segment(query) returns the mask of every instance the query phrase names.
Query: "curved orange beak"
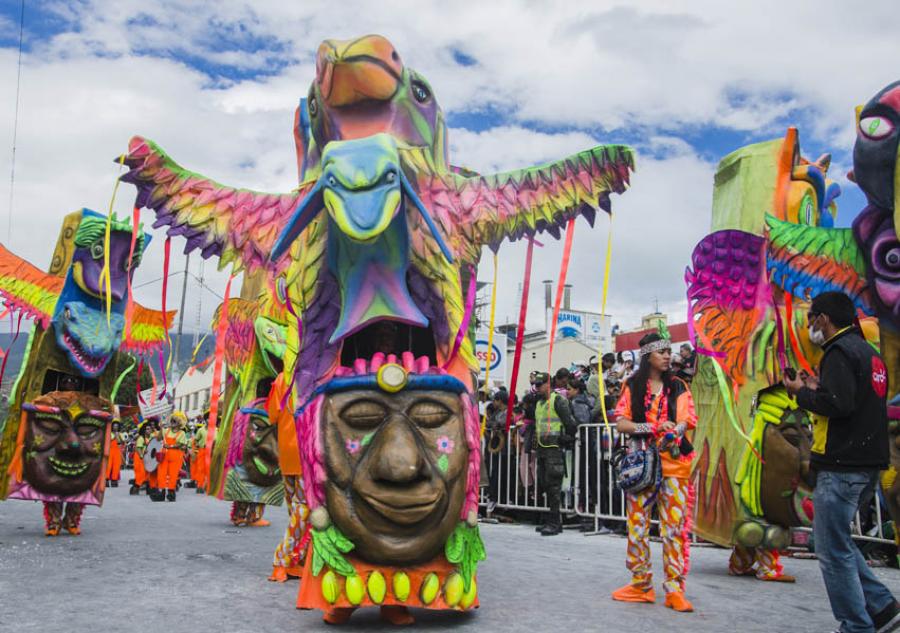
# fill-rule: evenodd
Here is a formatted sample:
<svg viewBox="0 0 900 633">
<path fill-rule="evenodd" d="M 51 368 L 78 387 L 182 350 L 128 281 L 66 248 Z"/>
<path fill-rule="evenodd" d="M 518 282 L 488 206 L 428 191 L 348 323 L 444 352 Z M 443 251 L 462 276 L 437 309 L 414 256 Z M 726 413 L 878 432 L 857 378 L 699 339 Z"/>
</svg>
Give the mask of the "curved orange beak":
<svg viewBox="0 0 900 633">
<path fill-rule="evenodd" d="M 387 100 L 394 96 L 401 81 L 404 66 L 391 42 L 379 35 L 368 35 L 354 40 L 326 40 L 320 44 L 316 58 L 317 81 L 323 101 L 330 106 L 344 106 L 367 100 Z"/>
</svg>

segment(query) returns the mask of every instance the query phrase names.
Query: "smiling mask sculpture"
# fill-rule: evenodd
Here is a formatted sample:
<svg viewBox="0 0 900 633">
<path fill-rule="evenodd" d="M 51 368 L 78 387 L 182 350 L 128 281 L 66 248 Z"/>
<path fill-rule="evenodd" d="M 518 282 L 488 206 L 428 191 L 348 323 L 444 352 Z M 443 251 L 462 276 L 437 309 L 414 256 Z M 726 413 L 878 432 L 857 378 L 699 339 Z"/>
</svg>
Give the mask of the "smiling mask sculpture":
<svg viewBox="0 0 900 633">
<path fill-rule="evenodd" d="M 129 281 L 150 238 L 138 230 L 133 237 L 131 224 L 113 218 L 107 227 L 107 218 L 84 208 L 65 217 L 49 271 L 45 273 L 0 246 L 0 295 L 8 308 L 35 320 L 23 363 L 14 388 L 10 410 L 0 443 L 0 498 L 44 501 L 48 533 L 57 533 L 61 525 L 77 530 L 82 505 L 102 505 L 108 440 L 105 414 L 87 416 L 83 422 L 78 411 L 111 411 L 109 403 L 117 373 L 116 353 L 121 350 L 144 353 L 164 343 L 165 327 L 162 313 L 134 304 L 127 310 Z M 51 392 L 56 392 L 53 402 L 41 404 L 61 410 L 48 413 L 36 405 Z M 59 507 L 66 502 L 78 511 L 62 520 Z M 169 324 L 174 313 L 168 313 L 165 323 Z"/>
<path fill-rule="evenodd" d="M 235 525 L 252 525 L 261 521 L 265 505 L 281 506 L 284 496 L 284 487 L 279 466 L 276 428 L 270 422 L 266 405 L 266 400 L 272 380 L 281 372 L 285 346 L 285 325 L 260 313 L 260 306 L 256 301 L 240 298 L 228 300 L 226 317 L 224 357 L 229 375 L 224 399 L 227 404 L 211 461 L 209 494 L 233 503 L 231 519 Z M 222 317 L 224 309 L 220 305 L 214 320 L 214 326 Z M 252 290 L 241 293 L 252 295 Z"/>
<path fill-rule="evenodd" d="M 346 42 L 327 41 L 318 50 L 316 79 L 297 111 L 294 128 L 300 184 L 292 194 L 266 194 L 226 187 L 180 167 L 149 140 L 133 137 L 124 160 L 131 170 L 122 178 L 138 187 L 137 205 L 156 209 L 158 225 L 187 238 L 187 249 L 250 269 L 267 268 L 269 292 L 258 299 L 291 311 L 284 374 L 298 401 L 297 429 L 312 530 L 297 606 L 327 610 L 329 622 L 344 621 L 356 606 L 379 606 L 391 621 L 408 622 L 405 606 L 465 610 L 477 605 L 475 570 L 484 553 L 477 527 L 477 491 L 480 457 L 477 411 L 472 395 L 477 368 L 468 331 L 474 295 L 463 289 L 463 277 L 471 278 L 484 245 L 497 249 L 501 242 L 548 232 L 556 238 L 568 222 L 582 215 L 592 224 L 598 210 L 610 211 L 610 194 L 625 192 L 633 162 L 632 150 L 623 146 L 600 146 L 543 166 L 484 176 L 448 166 L 444 117 L 426 80 L 403 64 L 393 46 L 379 35 Z"/>
</svg>

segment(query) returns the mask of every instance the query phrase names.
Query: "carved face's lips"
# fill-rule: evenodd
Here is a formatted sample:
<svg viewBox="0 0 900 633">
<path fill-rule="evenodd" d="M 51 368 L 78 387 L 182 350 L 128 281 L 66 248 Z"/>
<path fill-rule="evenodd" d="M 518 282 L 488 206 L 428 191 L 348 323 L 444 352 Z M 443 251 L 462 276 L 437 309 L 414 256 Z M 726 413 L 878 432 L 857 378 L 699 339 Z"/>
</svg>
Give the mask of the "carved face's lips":
<svg viewBox="0 0 900 633">
<path fill-rule="evenodd" d="M 443 491 L 439 489 L 434 489 L 424 494 L 415 494 L 407 490 L 401 491 L 384 490 L 380 488 L 370 492 L 356 491 L 360 498 L 373 510 L 385 518 L 394 522 L 409 526 L 418 524 L 438 513 L 440 504 L 444 497 Z"/>
<path fill-rule="evenodd" d="M 65 477 L 78 477 L 85 473 L 90 466 L 90 463 L 78 462 L 71 462 L 60 459 L 54 456 L 50 456 L 48 460 L 54 472 Z"/>
<path fill-rule="evenodd" d="M 64 345 L 69 353 L 70 358 L 89 376 L 95 376 L 103 371 L 111 358 L 111 354 L 98 355 L 94 355 L 86 351 L 79 341 L 64 327 L 62 339 Z"/>
</svg>

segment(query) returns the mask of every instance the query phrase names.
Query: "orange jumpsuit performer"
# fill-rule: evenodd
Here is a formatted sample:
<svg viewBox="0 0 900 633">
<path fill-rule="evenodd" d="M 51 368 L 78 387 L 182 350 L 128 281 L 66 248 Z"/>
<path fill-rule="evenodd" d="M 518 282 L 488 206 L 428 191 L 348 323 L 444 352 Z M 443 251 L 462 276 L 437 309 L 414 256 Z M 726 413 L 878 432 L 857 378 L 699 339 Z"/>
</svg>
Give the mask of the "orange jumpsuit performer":
<svg viewBox="0 0 900 633">
<path fill-rule="evenodd" d="M 303 492 L 303 482 L 295 423 L 293 415 L 294 406 L 292 397 L 282 406 L 285 389 L 284 374 L 278 376 L 272 388 L 267 405 L 270 419 L 276 421 L 278 434 L 279 464 L 284 483 L 284 491 L 289 520 L 284 537 L 276 548 L 273 563 L 273 572 L 269 580 L 283 583 L 290 576 L 299 578 L 302 574 L 302 566 L 306 549 L 302 544 L 309 512 Z"/>
<path fill-rule="evenodd" d="M 138 495 L 141 489 L 148 481 L 148 474 L 143 462 L 143 458 L 147 445 L 152 433 L 152 426 L 147 423 L 143 423 L 139 428 L 134 450 L 133 455 L 134 482 L 129 492 L 132 495 Z"/>
<path fill-rule="evenodd" d="M 124 437 L 120 432 L 120 423 L 117 421 L 112 423 L 112 428 L 110 437 L 108 466 L 106 475 L 107 483 L 110 487 L 118 487 L 123 459 L 122 452 L 122 448 L 125 444 Z"/>
<path fill-rule="evenodd" d="M 163 441 L 165 448 L 165 456 L 157 470 L 158 484 L 161 490 L 165 491 L 166 499 L 173 502 L 176 500 L 176 490 L 179 479 L 179 474 L 183 464 L 185 453 L 188 447 L 188 438 L 184 429 L 187 422 L 185 415 L 180 412 L 174 412 L 171 419 L 172 425 L 163 432 Z"/>
<path fill-rule="evenodd" d="M 191 478 L 196 484 L 196 490 L 197 494 L 204 494 L 208 483 L 209 471 L 208 453 L 206 450 L 208 430 L 206 424 L 200 424 L 194 434 L 191 441 L 191 469 L 190 467 Z"/>
<path fill-rule="evenodd" d="M 655 602 L 651 568 L 649 538 L 652 505 L 658 505 L 661 535 L 663 542 L 665 606 L 681 612 L 694 611 L 684 594 L 689 562 L 691 515 L 694 494 L 689 480 L 693 449 L 683 434 L 697 425 L 691 392 L 684 383 L 670 373 L 671 348 L 669 340 L 656 334 L 649 334 L 641 340 L 641 365 L 623 391 L 615 411 L 617 430 L 629 436 L 629 447 L 638 442 L 658 442 L 662 475 L 654 485 L 626 494 L 628 539 L 626 566 L 632 574 L 632 582 L 613 592 L 613 600 L 649 603 Z"/>
</svg>

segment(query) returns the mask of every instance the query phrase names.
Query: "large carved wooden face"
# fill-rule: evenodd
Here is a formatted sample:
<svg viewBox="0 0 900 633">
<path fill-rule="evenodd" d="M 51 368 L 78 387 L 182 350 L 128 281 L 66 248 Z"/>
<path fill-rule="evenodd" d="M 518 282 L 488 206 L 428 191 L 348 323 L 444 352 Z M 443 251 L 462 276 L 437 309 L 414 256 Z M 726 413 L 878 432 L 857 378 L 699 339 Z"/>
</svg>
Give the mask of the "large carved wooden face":
<svg viewBox="0 0 900 633">
<path fill-rule="evenodd" d="M 94 396 L 78 392 L 53 392 L 40 396 L 23 407 L 27 414 L 23 451 L 24 463 L 23 472 L 25 480 L 37 491 L 46 494 L 65 496 L 75 495 L 89 490 L 101 475 L 107 427 L 112 418 L 109 402 Z"/>
<path fill-rule="evenodd" d="M 334 523 L 355 545 L 354 554 L 372 563 L 413 564 L 427 561 L 442 551 L 447 539 L 457 524 L 465 497 L 468 448 L 465 439 L 463 407 L 458 394 L 435 390 L 413 390 L 389 393 L 376 389 L 362 389 L 329 395 L 325 399 L 321 424 L 328 478 L 325 486 L 327 508 Z"/>
<path fill-rule="evenodd" d="M 277 434 L 277 427 L 270 422 L 267 412 L 263 409 L 257 408 L 252 408 L 243 411 L 250 416 L 245 433 L 242 455 L 242 462 L 246 471 L 247 479 L 252 483 L 263 488 L 267 488 L 277 484 L 281 477 L 278 459 Z"/>
<path fill-rule="evenodd" d="M 781 424 L 766 424 L 763 443 L 763 461 L 760 497 L 765 518 L 772 523 L 786 527 L 808 526 L 812 524 L 812 492 L 807 482 L 809 477 L 812 434 L 806 413 L 800 410 L 788 410 L 783 414 Z"/>
</svg>

